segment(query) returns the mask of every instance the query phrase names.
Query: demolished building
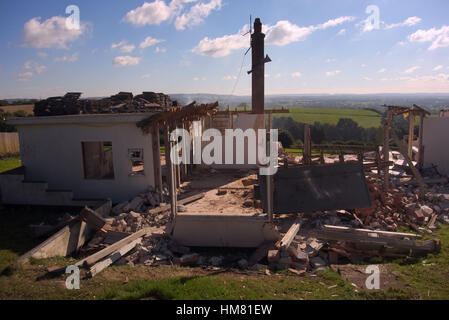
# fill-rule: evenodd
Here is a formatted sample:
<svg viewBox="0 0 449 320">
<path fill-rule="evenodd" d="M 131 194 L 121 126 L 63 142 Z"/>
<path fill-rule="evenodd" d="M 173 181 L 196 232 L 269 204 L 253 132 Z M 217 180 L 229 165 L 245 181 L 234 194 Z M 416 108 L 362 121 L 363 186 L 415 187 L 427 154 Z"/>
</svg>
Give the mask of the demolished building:
<svg viewBox="0 0 449 320">
<path fill-rule="evenodd" d="M 413 235 L 395 233 L 401 224 L 419 229 L 425 226 L 434 226 L 439 216 L 429 206 L 430 196 L 415 197 L 413 187 L 400 187 L 396 178 L 390 179 L 390 154 L 389 123 L 385 127 L 385 142 L 383 148 L 361 148 L 353 152 L 350 159 L 341 152 L 335 156 L 313 156 L 309 127 L 305 126 L 304 154 L 300 157 L 280 152 L 279 171 L 273 178 L 254 175 L 261 166 L 245 162 L 234 165 L 207 165 L 173 164 L 170 157 L 174 142 L 168 134 L 176 128 L 185 128 L 192 136 L 201 135 L 206 128 L 229 129 L 271 129 L 272 113 L 284 113 L 288 110 L 266 110 L 264 102 L 264 64 L 272 60 L 263 53 L 264 39 L 261 22 L 257 18 L 252 36 L 253 109 L 249 111 L 216 111 L 218 104 L 179 106 L 160 96 L 145 95 L 134 97 L 129 93 L 121 93 L 100 102 L 79 100 L 79 94 L 71 93 L 62 98 L 50 98 L 35 108 L 39 117 L 10 120 L 19 130 L 23 168 L 0 175 L 3 203 L 88 206 L 96 208 L 88 202 L 98 199 L 111 199 L 101 212 L 84 208 L 77 221 L 71 221 L 41 246 L 26 254 L 24 258 L 52 256 L 46 249 L 54 241 L 61 241 L 71 249 L 57 252 L 67 254 L 83 251 L 90 254 L 76 264 L 90 267 L 91 276 L 126 255 L 130 263 L 138 262 L 147 265 L 178 263 L 184 265 L 208 264 L 189 247 L 259 248 L 250 256 L 237 263 L 247 267 L 265 259 L 277 268 L 292 268 L 300 273 L 311 267 L 318 268 L 343 258 L 356 260 L 355 255 L 406 256 L 412 252 L 424 253 L 438 251 L 439 241 L 434 240 L 416 244 Z M 414 145 L 410 144 L 401 153 L 413 174 L 408 183 L 418 182 L 420 189 L 424 183 L 408 155 Z M 87 225 L 92 231 L 74 246 L 66 234 L 76 226 L 78 234 Z M 218 182 L 194 187 L 196 181 L 204 182 L 219 175 L 226 176 Z M 164 136 L 165 155 L 160 153 L 160 131 Z M 398 108 L 390 107 L 391 117 Z M 412 112 L 409 107 L 399 112 Z"/>
</svg>

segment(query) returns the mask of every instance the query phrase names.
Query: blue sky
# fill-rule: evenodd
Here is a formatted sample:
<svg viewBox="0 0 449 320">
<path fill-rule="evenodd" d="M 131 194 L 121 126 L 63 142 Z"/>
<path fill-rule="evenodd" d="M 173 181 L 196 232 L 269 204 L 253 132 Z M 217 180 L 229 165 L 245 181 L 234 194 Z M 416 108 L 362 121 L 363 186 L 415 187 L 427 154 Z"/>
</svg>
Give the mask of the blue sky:
<svg viewBox="0 0 449 320">
<path fill-rule="evenodd" d="M 242 73 L 238 76 L 243 56 L 249 45 L 249 36 L 241 36 L 248 28 L 250 14 L 261 18 L 267 35 L 266 51 L 274 61 L 266 65 L 266 94 L 325 93 L 380 93 L 449 92 L 449 2 L 445 0 L 384 0 L 380 1 L 340 0 L 186 0 L 69 1 L 53 0 L 26 1 L 0 1 L 0 98 L 31 97 L 41 98 L 63 94 L 68 91 L 81 91 L 86 96 L 108 96 L 118 91 L 180 93 L 250 94 L 251 83 L 246 71 L 250 70 L 250 54 L 245 58 Z M 66 8 L 69 4 L 79 6 L 81 22 L 79 29 L 69 30 L 66 25 Z M 369 4 L 379 8 L 379 29 L 373 27 L 375 22 L 366 11 Z"/>
</svg>

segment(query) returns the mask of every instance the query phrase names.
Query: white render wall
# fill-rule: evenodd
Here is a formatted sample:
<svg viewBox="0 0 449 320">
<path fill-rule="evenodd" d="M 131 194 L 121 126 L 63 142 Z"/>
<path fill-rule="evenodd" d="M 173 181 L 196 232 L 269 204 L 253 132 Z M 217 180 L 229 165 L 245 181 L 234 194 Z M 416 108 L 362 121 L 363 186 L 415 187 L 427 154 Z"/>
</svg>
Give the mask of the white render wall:
<svg viewBox="0 0 449 320">
<path fill-rule="evenodd" d="M 442 174 L 449 175 L 449 125 L 449 117 L 442 118 L 425 118 L 424 121 L 423 134 L 424 156 L 424 166 L 427 167 L 434 165 L 438 166 L 437 170 Z"/>
<path fill-rule="evenodd" d="M 136 122 L 120 123 L 116 120 L 108 123 L 106 118 L 101 118 L 101 121 L 85 121 L 66 123 L 41 123 L 17 124 L 20 140 L 21 156 L 23 165 L 26 169 L 26 180 L 48 182 L 48 189 L 65 190 L 72 190 L 76 199 L 103 199 L 110 198 L 114 203 L 127 200 L 146 190 L 150 186 L 154 186 L 154 177 L 151 135 L 144 135 L 140 129 L 136 127 Z M 112 142 L 114 180 L 88 180 L 84 178 L 84 173 L 82 149 L 82 142 L 98 142 L 96 141 Z M 131 163 L 128 157 L 128 149 L 139 148 L 144 149 L 144 176 L 130 176 L 131 168 Z"/>
</svg>

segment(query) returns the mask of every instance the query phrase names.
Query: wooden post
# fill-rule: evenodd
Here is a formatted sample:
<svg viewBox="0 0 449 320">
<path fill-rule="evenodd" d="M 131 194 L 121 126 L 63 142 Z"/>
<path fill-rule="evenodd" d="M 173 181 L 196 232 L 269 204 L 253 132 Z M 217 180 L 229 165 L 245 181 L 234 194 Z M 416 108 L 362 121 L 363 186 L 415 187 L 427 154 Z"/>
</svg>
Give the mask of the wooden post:
<svg viewBox="0 0 449 320">
<path fill-rule="evenodd" d="M 418 166 L 419 168 L 423 168 L 424 164 L 424 155 L 423 136 L 423 124 L 425 116 L 425 113 L 421 113 L 420 115 L 419 134 L 418 147 L 419 151 L 418 156 Z"/>
<path fill-rule="evenodd" d="M 167 124 L 165 133 L 166 163 L 167 181 L 169 184 L 169 188 L 171 204 L 171 216 L 172 222 L 176 218 L 177 212 L 177 201 L 176 180 L 175 167 L 172 163 L 170 155 L 172 147 L 172 143 L 175 143 L 170 140 L 170 126 L 171 125 Z"/>
<path fill-rule="evenodd" d="M 389 109 L 387 112 L 387 118 L 383 128 L 383 159 L 385 163 L 389 163 L 389 154 L 390 128 L 392 120 L 392 111 Z M 390 182 L 389 170 L 389 166 L 385 166 L 383 167 L 384 177 L 384 186 L 385 192 L 389 190 Z"/>
<path fill-rule="evenodd" d="M 273 176 L 271 175 L 266 175 L 266 189 L 267 195 L 266 193 L 267 199 L 267 210 L 268 220 L 271 224 L 273 221 L 273 191 L 274 193 L 273 186 Z M 267 138 L 267 148 L 268 154 L 271 154 L 271 133 L 272 132 L 268 131 Z M 288 161 L 286 160 L 287 165 L 288 165 Z"/>
<path fill-rule="evenodd" d="M 187 175 L 188 167 L 187 163 L 182 162 L 182 175 L 184 179 Z M 187 142 L 184 138 L 183 140 L 183 155 L 184 155 L 187 149 L 188 145 L 187 146 Z M 188 131 L 190 130 L 190 127 L 185 124 L 187 123 L 183 122 L 182 127 L 183 129 Z M 189 130 L 187 130 L 188 128 Z M 188 154 L 187 156 L 189 156 Z"/>
<path fill-rule="evenodd" d="M 340 151 L 339 156 L 339 162 L 341 163 L 345 163 L 344 155 L 343 151 Z"/>
<path fill-rule="evenodd" d="M 381 174 L 382 169 L 381 162 L 381 158 L 380 153 L 378 148 L 375 152 L 377 168 L 378 172 L 378 177 L 381 178 L 382 178 L 382 172 Z"/>
<path fill-rule="evenodd" d="M 321 151 L 320 154 L 320 162 L 321 164 L 325 164 L 325 160 L 323 151 Z"/>
<path fill-rule="evenodd" d="M 303 161 L 305 165 L 310 165 L 311 163 L 311 139 L 310 126 L 307 124 L 305 124 L 304 127 L 304 152 Z"/>
<path fill-rule="evenodd" d="M 407 147 L 403 144 L 401 142 L 397 136 L 395 132 L 392 132 L 392 136 L 395 142 L 399 147 L 401 153 L 405 159 L 419 185 L 419 197 L 423 197 L 425 193 L 425 184 L 423 179 L 420 173 L 419 172 L 415 167 L 410 157 L 408 156 L 407 151 Z"/>
<path fill-rule="evenodd" d="M 409 116 L 409 126 L 408 151 L 408 155 L 411 160 L 413 160 L 413 149 L 414 135 L 415 119 L 415 115 L 413 111 L 410 111 Z"/>
<path fill-rule="evenodd" d="M 161 170 L 160 149 L 160 140 L 159 127 L 157 123 L 153 128 L 152 135 L 152 142 L 153 164 L 154 171 L 155 190 L 158 192 L 162 192 L 162 175 Z"/>
</svg>

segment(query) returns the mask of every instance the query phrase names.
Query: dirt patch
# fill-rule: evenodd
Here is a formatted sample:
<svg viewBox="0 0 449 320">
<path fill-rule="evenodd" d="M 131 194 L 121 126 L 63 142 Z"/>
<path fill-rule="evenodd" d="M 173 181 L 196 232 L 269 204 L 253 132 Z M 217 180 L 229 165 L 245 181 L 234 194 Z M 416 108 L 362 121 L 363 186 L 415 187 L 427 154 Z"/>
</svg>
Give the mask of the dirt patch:
<svg viewBox="0 0 449 320">
<path fill-rule="evenodd" d="M 367 290 L 366 285 L 366 279 L 373 273 L 366 273 L 367 265 L 331 265 L 331 268 L 342 276 L 342 278 L 350 283 L 355 287 L 362 290 Z M 400 279 L 398 272 L 394 271 L 392 264 L 382 264 L 378 265 L 380 272 L 380 290 L 387 290 L 391 288 L 396 289 L 406 289 L 411 287 L 402 281 Z"/>
</svg>

